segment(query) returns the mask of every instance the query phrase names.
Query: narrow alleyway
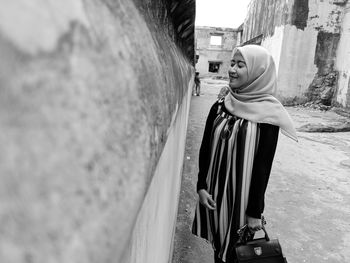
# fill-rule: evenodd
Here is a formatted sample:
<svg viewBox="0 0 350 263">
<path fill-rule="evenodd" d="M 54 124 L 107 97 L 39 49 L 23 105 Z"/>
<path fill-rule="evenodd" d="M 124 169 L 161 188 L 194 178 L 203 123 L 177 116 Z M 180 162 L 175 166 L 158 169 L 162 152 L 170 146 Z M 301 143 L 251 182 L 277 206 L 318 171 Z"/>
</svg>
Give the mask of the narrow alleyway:
<svg viewBox="0 0 350 263">
<path fill-rule="evenodd" d="M 267 218 L 267 230 L 272 238 L 279 238 L 281 245 L 289 263 L 343 263 L 350 262 L 350 133 L 316 133 L 298 132 L 299 142 L 297 143 L 280 134 L 276 155 L 266 195 L 265 217 Z M 214 102 L 220 89 L 225 83 L 221 80 L 204 79 L 202 83 L 202 95 L 192 97 L 187 136 L 183 175 L 176 230 L 174 248 L 173 263 L 208 263 L 213 262 L 212 250 L 210 244 L 192 235 L 191 228 L 197 196 L 195 189 L 197 172 L 198 154 L 206 117 L 211 106 Z M 306 124 L 338 126 L 347 120 L 333 112 L 322 112 L 315 110 L 297 107 L 287 108 L 294 119 L 297 129 Z"/>
</svg>

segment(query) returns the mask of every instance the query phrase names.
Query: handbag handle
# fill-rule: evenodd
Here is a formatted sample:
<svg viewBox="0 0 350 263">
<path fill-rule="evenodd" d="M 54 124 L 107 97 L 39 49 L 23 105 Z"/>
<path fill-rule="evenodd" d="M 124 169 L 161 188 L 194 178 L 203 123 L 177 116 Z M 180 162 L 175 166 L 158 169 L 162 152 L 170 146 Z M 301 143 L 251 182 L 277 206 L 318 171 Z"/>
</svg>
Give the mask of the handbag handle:
<svg viewBox="0 0 350 263">
<path fill-rule="evenodd" d="M 264 225 L 262 225 L 262 230 L 264 231 L 265 235 L 265 237 L 266 241 L 270 241 L 270 239 Z"/>
<path fill-rule="evenodd" d="M 239 240 L 238 238 L 237 244 L 246 244 L 248 241 L 255 240 L 253 239 L 255 231 L 250 230 L 247 224 L 244 224 L 237 232 L 238 236 L 239 234 Z M 268 234 L 266 230 L 264 225 L 266 224 L 265 218 L 262 215 L 262 229 L 260 230 L 263 230 L 265 235 L 265 239 L 266 241 L 270 241 L 269 235 Z"/>
<path fill-rule="evenodd" d="M 266 222 L 265 218 L 263 215 L 261 219 L 262 221 L 262 229 L 264 232 L 266 241 L 270 241 L 270 239 L 265 228 Z"/>
</svg>

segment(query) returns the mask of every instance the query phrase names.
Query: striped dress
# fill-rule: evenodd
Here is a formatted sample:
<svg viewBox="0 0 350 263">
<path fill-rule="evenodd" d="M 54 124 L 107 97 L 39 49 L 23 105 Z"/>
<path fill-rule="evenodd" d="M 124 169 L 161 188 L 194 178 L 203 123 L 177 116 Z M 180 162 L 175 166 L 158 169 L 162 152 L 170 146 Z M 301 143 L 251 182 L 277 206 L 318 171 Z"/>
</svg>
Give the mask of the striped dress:
<svg viewBox="0 0 350 263">
<path fill-rule="evenodd" d="M 211 242 L 217 255 L 224 262 L 232 254 L 234 245 L 237 240 L 237 231 L 246 221 L 246 215 L 256 218 L 260 218 L 264 208 L 264 196 L 278 139 L 279 127 L 268 124 L 256 123 L 231 115 L 226 109 L 221 99 L 213 105 L 207 120 L 199 156 L 199 170 L 197 186 L 197 190 L 206 189 L 212 196 L 216 204 L 216 210 L 208 210 L 201 203 L 197 204 L 192 230 L 194 234 Z"/>
</svg>

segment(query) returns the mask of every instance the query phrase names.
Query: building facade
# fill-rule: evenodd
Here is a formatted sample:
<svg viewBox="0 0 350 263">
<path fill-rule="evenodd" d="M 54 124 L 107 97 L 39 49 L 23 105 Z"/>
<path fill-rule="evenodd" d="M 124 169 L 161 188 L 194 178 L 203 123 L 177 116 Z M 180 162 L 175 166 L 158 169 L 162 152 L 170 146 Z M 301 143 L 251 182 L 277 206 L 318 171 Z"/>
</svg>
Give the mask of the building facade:
<svg viewBox="0 0 350 263">
<path fill-rule="evenodd" d="M 259 44 L 267 48 L 272 53 L 275 60 L 278 72 L 278 96 L 285 104 L 294 104 L 309 101 L 317 101 L 326 105 L 335 105 L 350 108 L 350 102 L 350 26 L 350 4 L 348 0 L 318 0 L 314 1 L 306 0 L 251 0 L 248 13 L 244 23 L 243 30 L 242 42 Z"/>
<path fill-rule="evenodd" d="M 232 51 L 234 47 L 240 43 L 241 30 L 237 29 L 228 28 L 208 27 L 196 27 L 195 31 L 196 47 L 196 54 L 198 58 L 196 66 L 196 71 L 200 73 L 200 76 L 216 75 L 221 76 L 226 76 L 229 67 Z"/>
</svg>

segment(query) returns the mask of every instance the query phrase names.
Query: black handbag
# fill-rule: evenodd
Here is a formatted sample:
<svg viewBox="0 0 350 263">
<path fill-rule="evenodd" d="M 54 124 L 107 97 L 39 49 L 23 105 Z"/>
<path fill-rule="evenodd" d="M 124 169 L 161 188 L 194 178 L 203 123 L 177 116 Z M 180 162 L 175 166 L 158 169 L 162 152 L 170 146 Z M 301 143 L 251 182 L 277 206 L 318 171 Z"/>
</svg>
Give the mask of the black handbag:
<svg viewBox="0 0 350 263">
<path fill-rule="evenodd" d="M 279 243 L 278 239 L 270 240 L 263 223 L 262 229 L 265 233 L 265 237 L 256 239 L 253 239 L 254 233 L 249 229 L 247 225 L 238 230 L 239 237 L 240 237 L 235 247 L 236 257 L 237 257 L 235 262 L 240 263 L 287 263 L 287 259 L 283 256 L 282 249 Z"/>
</svg>

